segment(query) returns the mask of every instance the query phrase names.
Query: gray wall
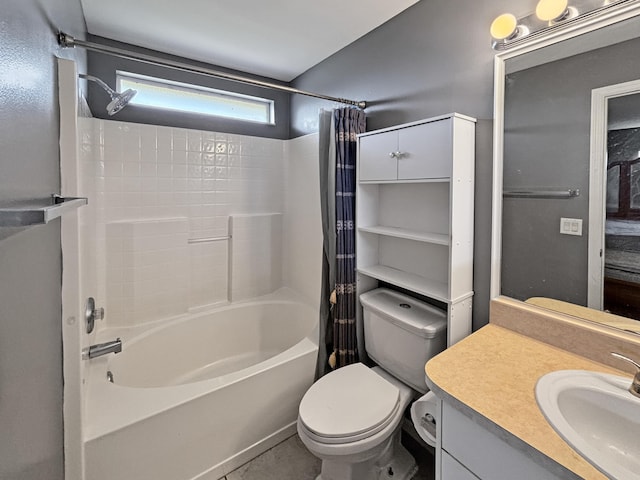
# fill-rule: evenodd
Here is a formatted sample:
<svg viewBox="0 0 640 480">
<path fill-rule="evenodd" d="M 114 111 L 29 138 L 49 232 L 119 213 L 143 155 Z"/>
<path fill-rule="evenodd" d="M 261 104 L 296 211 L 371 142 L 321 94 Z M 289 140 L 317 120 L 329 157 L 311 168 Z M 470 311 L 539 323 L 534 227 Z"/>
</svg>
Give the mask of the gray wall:
<svg viewBox="0 0 640 480">
<path fill-rule="evenodd" d="M 503 210 L 502 292 L 508 295 L 522 300 L 534 296 L 546 296 L 586 306 L 587 292 L 590 143 L 590 114 L 592 89 L 640 78 L 640 62 L 636 61 L 640 45 L 639 38 L 517 72 L 507 75 L 505 101 L 504 188 L 535 187 L 580 188 L 580 197 L 567 200 L 504 198 Z M 561 217 L 583 218 L 583 236 L 571 236 L 559 234 Z"/>
<path fill-rule="evenodd" d="M 185 83 L 189 83 L 274 100 L 276 125 L 266 125 L 195 114 L 186 114 L 181 112 L 163 111 L 159 116 L 157 110 L 134 105 L 130 105 L 112 117 L 107 114 L 105 108 L 110 99 L 107 93 L 94 82 L 89 82 L 88 90 L 89 94 L 88 103 L 94 116 L 100 118 L 110 118 L 120 121 L 171 126 L 194 129 L 281 139 L 289 139 L 290 117 L 290 97 L 289 93 L 259 87 L 139 62 L 93 52 L 88 52 L 88 67 L 89 73 L 105 81 L 110 87 L 115 89 L 116 77 L 116 69 Z M 99 43 L 193 65 L 278 84 L 289 85 L 279 81 L 189 60 L 100 37 L 90 35 L 89 40 Z"/>
<path fill-rule="evenodd" d="M 476 153 L 476 182 L 474 288 L 474 328 L 478 328 L 488 321 L 490 262 L 493 78 L 493 51 L 490 47 L 489 27 L 493 19 L 507 9 L 516 15 L 530 14 L 536 3 L 529 0 L 489 0 L 479 1 L 457 0 L 423 0 L 390 21 L 303 74 L 293 82 L 296 87 L 341 97 L 367 100 L 371 106 L 367 111 L 367 129 L 371 130 L 455 111 L 478 118 Z M 292 99 L 292 137 L 316 130 L 318 108 L 330 108 L 334 105 L 297 96 Z"/>
<path fill-rule="evenodd" d="M 64 478 L 63 450 L 61 310 L 61 268 L 60 225 L 59 220 L 50 224 L 26 229 L 0 228 L 0 432 L 0 479 L 23 480 L 60 480 Z M 58 27 L 80 37 L 85 29 L 80 0 L 9 0 L 3 2 L 0 32 L 0 205 L 14 200 L 46 196 L 60 189 L 59 170 L 57 84 L 56 55 L 68 57 L 72 52 L 59 50 L 55 36 Z"/>
</svg>

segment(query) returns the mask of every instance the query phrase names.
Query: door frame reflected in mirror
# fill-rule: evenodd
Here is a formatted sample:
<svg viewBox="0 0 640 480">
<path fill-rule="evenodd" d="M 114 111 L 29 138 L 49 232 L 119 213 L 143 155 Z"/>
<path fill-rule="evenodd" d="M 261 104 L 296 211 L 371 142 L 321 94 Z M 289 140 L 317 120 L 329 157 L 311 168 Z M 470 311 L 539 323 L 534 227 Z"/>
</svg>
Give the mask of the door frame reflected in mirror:
<svg viewBox="0 0 640 480">
<path fill-rule="evenodd" d="M 604 87 L 592 90 L 591 105 L 590 162 L 589 201 L 588 271 L 587 307 L 602 311 L 604 304 L 605 231 L 606 207 L 605 203 L 607 178 L 606 172 L 607 166 L 608 110 L 608 100 L 629 95 L 640 94 L 640 79 L 632 81 Z"/>
</svg>

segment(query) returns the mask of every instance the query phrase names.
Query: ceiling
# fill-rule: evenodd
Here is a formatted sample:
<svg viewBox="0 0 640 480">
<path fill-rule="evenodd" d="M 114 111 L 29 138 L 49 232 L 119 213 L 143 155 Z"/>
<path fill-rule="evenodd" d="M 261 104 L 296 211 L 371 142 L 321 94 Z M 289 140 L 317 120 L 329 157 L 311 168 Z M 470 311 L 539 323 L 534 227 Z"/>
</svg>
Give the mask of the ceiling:
<svg viewBox="0 0 640 480">
<path fill-rule="evenodd" d="M 417 0 L 216 0 L 81 0 L 89 33 L 156 50 L 212 64 L 285 81 L 291 80 L 417 2 Z"/>
</svg>

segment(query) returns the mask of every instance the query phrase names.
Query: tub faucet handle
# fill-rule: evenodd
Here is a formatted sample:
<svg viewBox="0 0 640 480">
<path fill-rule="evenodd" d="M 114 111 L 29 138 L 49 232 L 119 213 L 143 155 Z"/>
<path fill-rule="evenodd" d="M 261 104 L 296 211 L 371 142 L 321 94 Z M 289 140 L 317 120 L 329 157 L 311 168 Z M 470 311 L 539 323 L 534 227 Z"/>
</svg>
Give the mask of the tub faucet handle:
<svg viewBox="0 0 640 480">
<path fill-rule="evenodd" d="M 95 300 L 93 297 L 89 297 L 86 302 L 85 309 L 86 333 L 91 334 L 95 326 L 95 320 L 101 320 L 104 318 L 105 312 L 103 307 L 96 308 Z"/>
</svg>

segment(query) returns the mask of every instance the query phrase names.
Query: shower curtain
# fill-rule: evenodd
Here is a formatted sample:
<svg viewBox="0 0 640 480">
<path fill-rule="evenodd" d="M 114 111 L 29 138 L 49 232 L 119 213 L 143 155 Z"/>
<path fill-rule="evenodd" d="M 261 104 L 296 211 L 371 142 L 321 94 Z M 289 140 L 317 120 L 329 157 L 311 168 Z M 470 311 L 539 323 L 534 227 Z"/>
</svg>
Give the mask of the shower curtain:
<svg viewBox="0 0 640 480">
<path fill-rule="evenodd" d="M 356 158 L 357 134 L 365 132 L 365 115 L 363 111 L 353 108 L 341 108 L 332 112 L 320 111 L 320 182 L 323 231 L 323 271 L 320 318 L 320 345 L 317 372 L 317 377 L 321 376 L 329 370 L 329 365 L 336 368 L 357 362 L 361 355 L 357 334 L 356 315 L 357 297 L 356 293 L 355 250 L 355 210 Z M 331 294 L 335 290 L 335 304 L 331 306 Z"/>
</svg>

